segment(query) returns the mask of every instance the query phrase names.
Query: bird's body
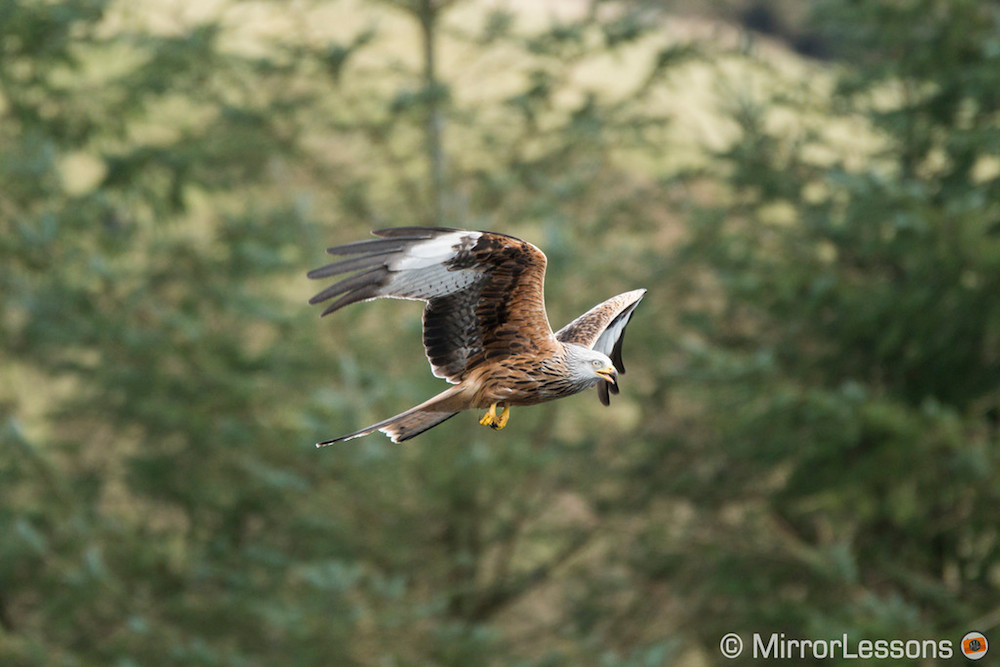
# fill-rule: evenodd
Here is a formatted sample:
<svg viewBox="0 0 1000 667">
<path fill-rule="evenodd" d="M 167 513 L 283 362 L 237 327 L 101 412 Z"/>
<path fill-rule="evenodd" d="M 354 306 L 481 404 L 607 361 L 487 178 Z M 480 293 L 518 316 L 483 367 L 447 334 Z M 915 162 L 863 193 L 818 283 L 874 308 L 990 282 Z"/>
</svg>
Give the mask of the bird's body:
<svg viewBox="0 0 1000 667">
<path fill-rule="evenodd" d="M 321 445 L 342 441 L 381 430 L 397 443 L 413 437 L 465 409 L 489 409 L 481 423 L 496 428 L 505 427 L 511 406 L 528 406 L 568 396 L 597 385 L 602 403 L 609 404 L 609 393 L 617 393 L 616 376 L 625 369 L 621 359 L 621 342 L 627 322 L 646 290 L 634 290 L 609 299 L 553 334 L 544 307 L 543 288 L 546 256 L 530 243 L 502 234 L 438 228 L 408 227 L 375 231 L 378 239 L 329 248 L 330 255 L 352 256 L 309 273 L 313 279 L 360 271 L 315 295 L 310 304 L 340 297 L 323 312 L 324 316 L 354 302 L 382 297 L 418 299 L 428 302 L 423 315 L 423 343 L 434 374 L 456 385 L 425 402 L 387 420 Z"/>
<path fill-rule="evenodd" d="M 548 356 L 526 355 L 514 355 L 500 359 L 494 364 L 474 370 L 464 382 L 469 391 L 462 400 L 468 400 L 470 408 L 485 409 L 496 403 L 502 403 L 511 406 L 530 406 L 572 395 L 589 388 L 602 381 L 602 377 L 595 373 L 576 380 L 566 374 L 567 345 L 556 341 L 551 352 Z"/>
</svg>

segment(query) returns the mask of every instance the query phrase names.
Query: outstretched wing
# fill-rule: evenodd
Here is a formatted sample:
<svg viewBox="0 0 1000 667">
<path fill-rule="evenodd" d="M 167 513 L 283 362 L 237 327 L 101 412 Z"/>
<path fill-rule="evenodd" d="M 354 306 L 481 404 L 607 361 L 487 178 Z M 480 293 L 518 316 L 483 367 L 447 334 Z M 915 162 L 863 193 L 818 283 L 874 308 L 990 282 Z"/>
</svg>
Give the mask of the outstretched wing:
<svg viewBox="0 0 1000 667">
<path fill-rule="evenodd" d="M 556 339 L 563 343 L 572 343 L 597 350 L 610 357 L 619 373 L 624 375 L 625 369 L 622 357 L 622 347 L 625 330 L 634 310 L 645 294 L 646 289 L 637 289 L 613 297 L 594 307 L 565 326 L 555 334 Z M 618 386 L 602 380 L 598 386 L 599 397 L 603 405 L 609 405 L 610 401 L 609 393 L 618 394 Z"/>
<path fill-rule="evenodd" d="M 529 243 L 502 234 L 441 228 L 404 227 L 374 231 L 378 238 L 330 248 L 328 254 L 348 257 L 310 272 L 308 278 L 324 278 L 357 272 L 324 289 L 310 300 L 311 305 L 339 297 L 323 311 L 324 316 L 354 302 L 384 297 L 426 300 L 423 321 L 423 343 L 434 374 L 457 384 L 475 367 L 491 359 L 517 353 L 549 354 L 556 345 L 544 308 L 543 287 L 546 257 L 539 249 Z"/>
</svg>

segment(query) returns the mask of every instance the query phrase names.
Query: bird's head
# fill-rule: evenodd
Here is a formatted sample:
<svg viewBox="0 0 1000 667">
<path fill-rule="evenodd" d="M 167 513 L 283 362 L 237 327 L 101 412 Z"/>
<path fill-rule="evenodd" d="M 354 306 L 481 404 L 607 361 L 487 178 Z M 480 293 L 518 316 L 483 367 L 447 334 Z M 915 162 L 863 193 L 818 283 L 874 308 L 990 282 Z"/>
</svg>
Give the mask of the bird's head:
<svg viewBox="0 0 1000 667">
<path fill-rule="evenodd" d="M 616 385 L 618 373 L 610 358 L 601 352 L 577 345 L 567 345 L 568 359 L 570 370 L 576 380 L 590 387 L 599 381 L 603 380 Z"/>
</svg>

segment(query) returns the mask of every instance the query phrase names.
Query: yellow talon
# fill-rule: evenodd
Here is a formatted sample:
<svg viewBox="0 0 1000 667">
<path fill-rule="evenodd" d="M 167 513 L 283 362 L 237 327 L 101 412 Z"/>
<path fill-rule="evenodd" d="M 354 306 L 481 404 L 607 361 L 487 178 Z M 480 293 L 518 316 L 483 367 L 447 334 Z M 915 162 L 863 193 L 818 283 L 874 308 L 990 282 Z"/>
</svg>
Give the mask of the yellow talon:
<svg viewBox="0 0 1000 667">
<path fill-rule="evenodd" d="M 497 412 L 498 403 L 493 403 L 480 421 L 480 425 L 488 426 L 496 430 L 501 429 L 505 427 L 509 418 L 510 410 L 506 406 L 501 406 L 499 416 Z"/>
<path fill-rule="evenodd" d="M 493 426 L 496 421 L 496 411 L 497 403 L 492 404 L 487 412 L 480 421 L 480 424 L 486 426 Z"/>
<path fill-rule="evenodd" d="M 510 408 L 505 406 L 502 409 L 498 422 L 494 428 L 497 430 L 502 429 L 506 426 L 509 419 L 510 413 Z"/>
</svg>

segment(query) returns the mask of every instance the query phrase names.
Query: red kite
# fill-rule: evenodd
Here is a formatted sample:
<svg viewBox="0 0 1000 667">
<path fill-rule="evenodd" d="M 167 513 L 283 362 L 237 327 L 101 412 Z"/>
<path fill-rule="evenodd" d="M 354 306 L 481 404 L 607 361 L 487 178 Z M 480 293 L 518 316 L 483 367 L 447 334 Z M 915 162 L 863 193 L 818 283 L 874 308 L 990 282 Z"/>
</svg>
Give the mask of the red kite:
<svg viewBox="0 0 1000 667">
<path fill-rule="evenodd" d="M 402 413 L 345 436 L 319 443 L 318 447 L 382 431 L 394 442 L 406 441 L 467 409 L 488 409 L 480 423 L 501 430 L 508 422 L 511 406 L 533 405 L 571 395 L 597 385 L 601 403 L 610 405 L 609 394 L 618 394 L 617 375 L 625 372 L 622 356 L 622 340 L 627 323 L 646 290 L 640 288 L 608 299 L 553 334 L 542 299 L 546 256 L 530 243 L 498 233 L 422 227 L 402 227 L 374 231 L 375 239 L 329 248 L 328 254 L 349 257 L 309 272 L 308 277 L 316 279 L 357 272 L 324 289 L 310 300 L 311 305 L 339 297 L 322 312 L 324 316 L 355 302 L 385 297 L 426 301 L 423 317 L 423 343 L 434 374 L 456 385 Z"/>
</svg>

